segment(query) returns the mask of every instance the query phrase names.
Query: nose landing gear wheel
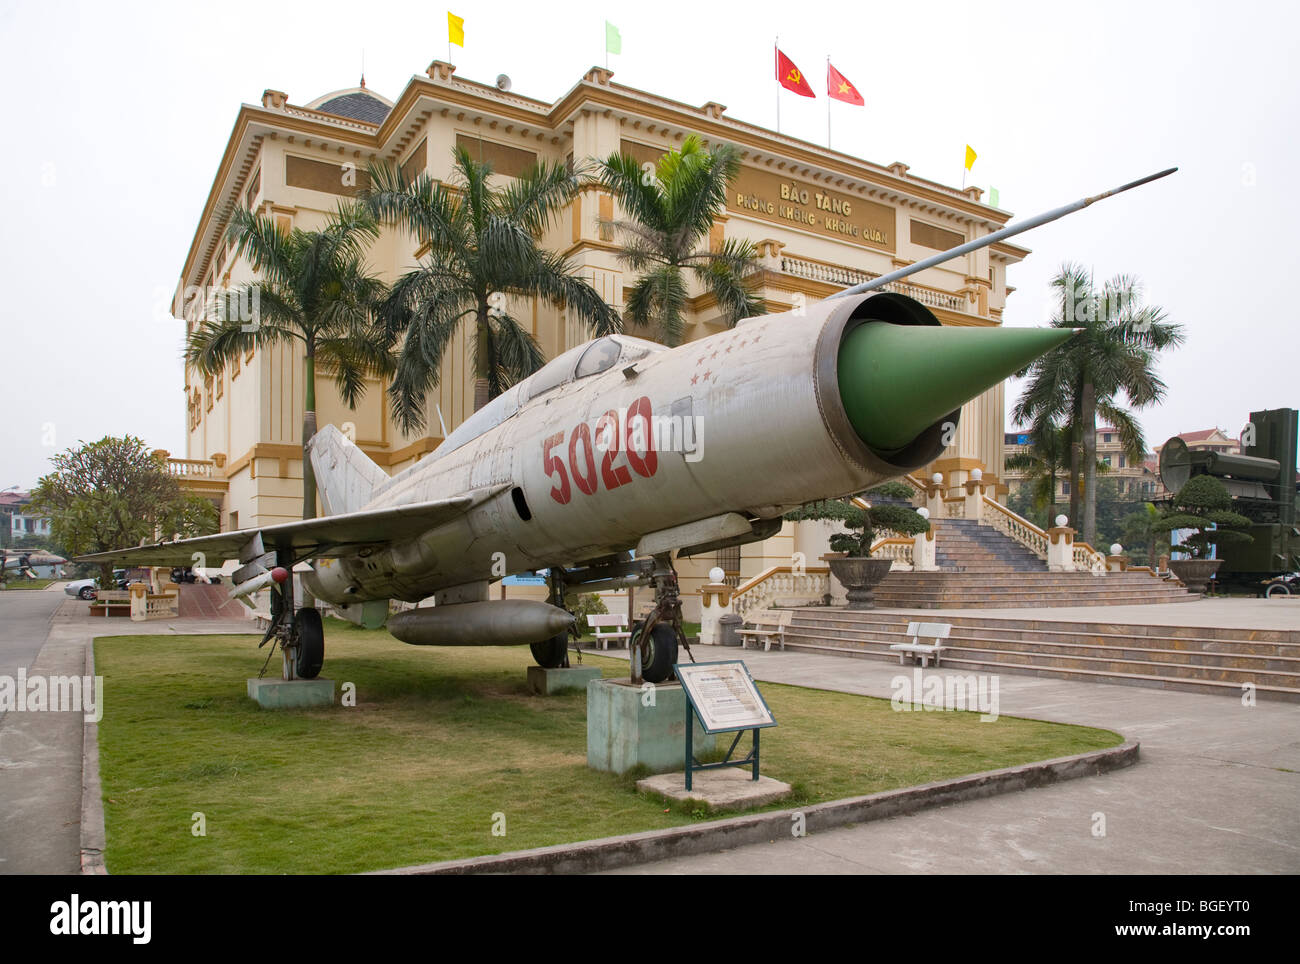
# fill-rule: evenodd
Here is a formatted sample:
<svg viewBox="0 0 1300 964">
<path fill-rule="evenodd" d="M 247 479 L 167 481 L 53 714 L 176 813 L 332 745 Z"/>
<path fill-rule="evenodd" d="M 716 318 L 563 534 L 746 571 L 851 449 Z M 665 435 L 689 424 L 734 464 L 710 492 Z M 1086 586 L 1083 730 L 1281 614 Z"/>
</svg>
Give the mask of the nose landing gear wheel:
<svg viewBox="0 0 1300 964">
<path fill-rule="evenodd" d="M 647 682 L 658 683 L 667 680 L 671 674 L 673 665 L 677 662 L 678 643 L 676 632 L 670 624 L 656 623 L 648 638 L 644 638 L 644 623 L 638 623 L 629 645 L 641 647 L 642 679 Z"/>
<path fill-rule="evenodd" d="M 298 610 L 295 620 L 295 627 L 297 635 L 297 647 L 294 671 L 297 677 L 303 679 L 313 679 L 317 677 L 323 665 L 324 651 L 323 625 L 319 611 L 314 608 L 303 608 Z"/>
<path fill-rule="evenodd" d="M 544 668 L 559 668 L 564 666 L 567 659 L 568 642 L 569 636 L 567 630 L 541 642 L 530 644 L 530 648 L 535 661 Z"/>
</svg>

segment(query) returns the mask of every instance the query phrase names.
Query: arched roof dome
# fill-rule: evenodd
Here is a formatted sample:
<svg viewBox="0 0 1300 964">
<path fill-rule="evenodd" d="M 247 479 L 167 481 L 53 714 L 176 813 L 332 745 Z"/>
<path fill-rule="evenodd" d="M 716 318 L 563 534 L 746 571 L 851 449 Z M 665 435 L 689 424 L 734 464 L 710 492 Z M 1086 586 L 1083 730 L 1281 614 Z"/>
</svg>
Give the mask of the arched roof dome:
<svg viewBox="0 0 1300 964">
<path fill-rule="evenodd" d="M 363 87 L 335 91 L 324 95 L 306 105 L 307 108 L 376 125 L 381 124 L 393 107 L 392 102 Z"/>
</svg>

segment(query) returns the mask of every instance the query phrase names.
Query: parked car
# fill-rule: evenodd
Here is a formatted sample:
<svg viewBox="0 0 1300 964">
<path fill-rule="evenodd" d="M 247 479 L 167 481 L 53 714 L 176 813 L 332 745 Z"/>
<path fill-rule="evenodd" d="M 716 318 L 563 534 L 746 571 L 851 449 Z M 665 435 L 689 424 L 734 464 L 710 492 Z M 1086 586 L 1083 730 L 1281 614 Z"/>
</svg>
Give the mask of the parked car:
<svg viewBox="0 0 1300 964">
<path fill-rule="evenodd" d="M 83 600 L 90 600 L 96 598 L 97 594 L 97 579 L 91 578 L 79 580 L 69 582 L 65 587 L 65 593 L 71 596 L 75 596 Z"/>
</svg>

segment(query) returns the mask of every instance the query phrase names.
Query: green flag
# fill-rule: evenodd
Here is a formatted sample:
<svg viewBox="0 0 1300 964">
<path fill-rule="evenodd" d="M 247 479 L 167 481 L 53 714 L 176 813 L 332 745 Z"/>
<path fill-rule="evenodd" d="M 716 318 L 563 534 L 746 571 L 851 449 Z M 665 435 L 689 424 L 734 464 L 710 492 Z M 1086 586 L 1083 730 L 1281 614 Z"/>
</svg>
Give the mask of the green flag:
<svg viewBox="0 0 1300 964">
<path fill-rule="evenodd" d="M 1000 194 L 996 187 L 990 186 L 989 191 L 989 204 L 994 207 L 999 207 Z"/>
<path fill-rule="evenodd" d="M 617 27 L 606 21 L 605 25 L 606 37 L 606 53 L 621 54 L 621 35 Z"/>
</svg>

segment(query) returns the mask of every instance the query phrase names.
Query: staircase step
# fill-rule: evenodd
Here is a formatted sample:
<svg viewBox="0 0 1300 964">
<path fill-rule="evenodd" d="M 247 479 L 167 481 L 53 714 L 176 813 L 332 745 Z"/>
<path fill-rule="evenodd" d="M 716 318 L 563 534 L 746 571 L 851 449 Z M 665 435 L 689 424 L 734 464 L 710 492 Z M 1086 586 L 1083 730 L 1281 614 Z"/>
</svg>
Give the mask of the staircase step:
<svg viewBox="0 0 1300 964">
<path fill-rule="evenodd" d="M 1241 696 L 1243 683 L 1254 684 L 1256 696 L 1300 702 L 1300 631 L 1076 622 L 1006 617 L 965 616 L 947 620 L 953 626 L 942 661 L 944 668 L 1032 675 L 1136 685 Z M 815 607 L 796 607 L 786 638 L 787 649 L 891 661 L 900 655 L 889 649 L 891 643 L 904 641 L 908 614 Z"/>
</svg>

